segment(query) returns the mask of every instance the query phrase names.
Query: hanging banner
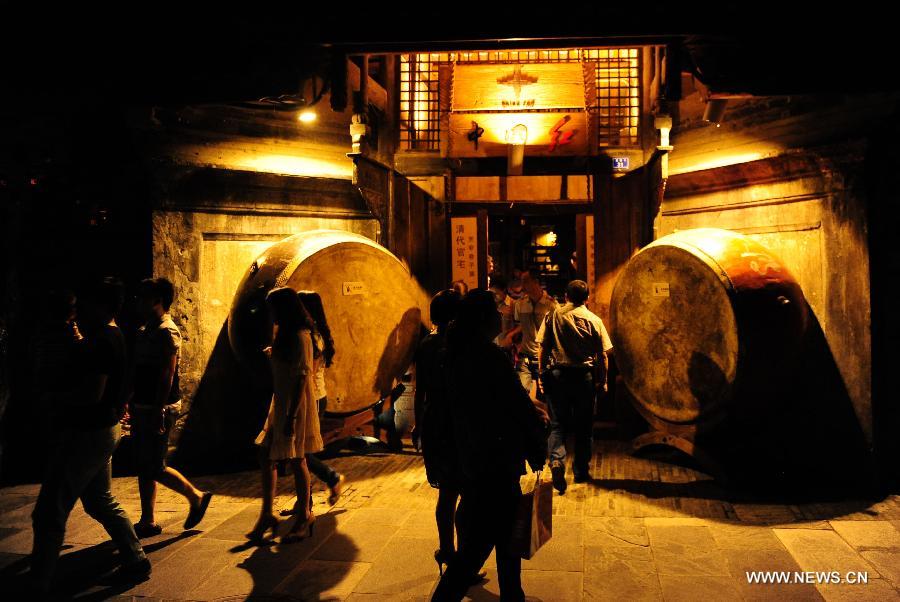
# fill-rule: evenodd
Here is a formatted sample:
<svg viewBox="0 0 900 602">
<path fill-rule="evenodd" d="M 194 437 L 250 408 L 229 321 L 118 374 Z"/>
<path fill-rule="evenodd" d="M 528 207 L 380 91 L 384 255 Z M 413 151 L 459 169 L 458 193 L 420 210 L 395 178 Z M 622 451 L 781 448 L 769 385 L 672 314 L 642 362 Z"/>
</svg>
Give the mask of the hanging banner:
<svg viewBox="0 0 900 602">
<path fill-rule="evenodd" d="M 596 279 L 594 259 L 595 255 L 595 240 L 594 219 L 594 215 L 587 215 L 585 219 L 586 239 L 586 245 L 587 249 L 585 261 L 585 269 L 589 291 L 593 297 L 596 283 Z"/>
<path fill-rule="evenodd" d="M 478 287 L 477 225 L 477 217 L 451 217 L 451 248 L 452 278 L 454 282 L 460 280 L 466 283 L 470 290 Z"/>
</svg>

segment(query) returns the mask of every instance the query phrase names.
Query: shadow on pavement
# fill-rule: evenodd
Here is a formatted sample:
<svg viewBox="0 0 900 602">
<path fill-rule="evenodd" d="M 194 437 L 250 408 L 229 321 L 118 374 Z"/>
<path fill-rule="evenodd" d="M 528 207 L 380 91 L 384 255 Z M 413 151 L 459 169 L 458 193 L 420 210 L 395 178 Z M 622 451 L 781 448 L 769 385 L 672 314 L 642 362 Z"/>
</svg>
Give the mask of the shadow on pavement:
<svg viewBox="0 0 900 602">
<path fill-rule="evenodd" d="M 254 581 L 252 591 L 247 595 L 248 599 L 270 599 L 274 596 L 280 599 L 317 600 L 323 597 L 329 599 L 342 597 L 331 591 L 345 579 L 358 552 L 358 548 L 349 537 L 338 531 L 336 516 L 342 512 L 331 512 L 317 516 L 313 535 L 298 542 L 285 544 L 270 542 L 256 546 L 251 555 L 237 566 L 248 572 Z M 310 556 L 327 541 L 328 549 L 333 552 L 335 560 L 309 560 Z M 252 544 L 242 544 L 230 550 L 235 553 L 249 549 Z M 293 521 L 287 520 L 282 522 L 279 533 L 283 535 Z"/>
<path fill-rule="evenodd" d="M 135 583 L 130 581 L 116 582 L 109 577 L 118 566 L 118 556 L 115 546 L 110 540 L 102 543 L 69 553 L 62 553 L 57 566 L 55 582 L 48 599 L 74 599 L 88 601 L 100 601 L 123 593 L 134 587 Z M 26 556 L 0 570 L 0 597 L 6 600 L 38 599 L 31 590 L 28 576 L 29 560 Z M 144 546 L 145 553 L 150 554 L 186 538 L 197 535 L 200 531 L 186 531 L 176 536 Z"/>
</svg>

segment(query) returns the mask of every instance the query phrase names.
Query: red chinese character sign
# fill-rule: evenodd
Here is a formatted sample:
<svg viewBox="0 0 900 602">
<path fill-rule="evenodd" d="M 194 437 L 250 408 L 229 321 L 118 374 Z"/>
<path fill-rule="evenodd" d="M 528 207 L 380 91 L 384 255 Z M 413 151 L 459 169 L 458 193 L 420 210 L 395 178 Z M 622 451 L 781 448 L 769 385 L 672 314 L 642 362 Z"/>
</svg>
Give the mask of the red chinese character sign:
<svg viewBox="0 0 900 602">
<path fill-rule="evenodd" d="M 452 281 L 463 280 L 471 290 L 478 287 L 477 221 L 477 217 L 451 217 L 451 249 Z"/>
</svg>

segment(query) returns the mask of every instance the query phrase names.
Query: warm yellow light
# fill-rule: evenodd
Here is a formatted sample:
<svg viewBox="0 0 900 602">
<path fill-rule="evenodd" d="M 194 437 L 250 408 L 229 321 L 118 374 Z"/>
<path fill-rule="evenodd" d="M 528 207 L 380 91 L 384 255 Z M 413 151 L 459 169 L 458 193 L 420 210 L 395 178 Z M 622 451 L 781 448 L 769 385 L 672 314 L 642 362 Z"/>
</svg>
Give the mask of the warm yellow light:
<svg viewBox="0 0 900 602">
<path fill-rule="evenodd" d="M 557 234 L 551 230 L 546 232 L 541 233 L 536 235 L 535 241 L 538 246 L 556 246 L 557 242 Z"/>
<path fill-rule="evenodd" d="M 298 120 L 303 123 L 311 123 L 317 120 L 317 116 L 314 110 L 310 109 L 305 109 L 298 114 Z"/>
<path fill-rule="evenodd" d="M 352 163 L 348 161 L 344 163 L 339 163 L 325 159 L 317 159 L 287 155 L 259 155 L 257 156 L 236 158 L 231 164 L 235 167 L 248 169 L 256 171 L 289 175 L 321 177 L 347 178 L 352 175 Z"/>
<path fill-rule="evenodd" d="M 682 165 L 676 170 L 673 169 L 671 173 L 676 174 L 698 171 L 755 161 L 766 157 L 768 154 L 761 152 L 753 152 L 742 154 L 721 154 L 710 160 L 686 165 Z"/>
<path fill-rule="evenodd" d="M 520 123 L 515 125 L 506 132 L 506 141 L 508 144 L 520 146 L 521 145 L 525 145 L 527 141 L 528 131 L 527 127 L 523 124 Z"/>
</svg>

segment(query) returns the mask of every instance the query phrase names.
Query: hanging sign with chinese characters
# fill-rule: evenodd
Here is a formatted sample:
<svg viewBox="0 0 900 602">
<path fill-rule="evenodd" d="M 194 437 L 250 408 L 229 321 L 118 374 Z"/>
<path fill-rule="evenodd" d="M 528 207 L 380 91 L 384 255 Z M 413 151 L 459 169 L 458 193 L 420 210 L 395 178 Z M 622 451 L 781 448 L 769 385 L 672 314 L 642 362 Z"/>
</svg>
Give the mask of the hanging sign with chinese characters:
<svg viewBox="0 0 900 602">
<path fill-rule="evenodd" d="M 518 131 L 516 144 L 524 137 L 525 154 L 533 156 L 580 155 L 587 153 L 587 116 L 585 110 L 585 87 L 583 67 L 580 63 L 524 63 L 520 64 L 463 64 L 454 66 L 448 147 L 450 157 L 506 157 L 512 131 Z"/>
<path fill-rule="evenodd" d="M 478 287 L 477 224 L 477 217 L 451 217 L 451 249 L 452 277 L 453 281 L 462 280 L 471 290 Z"/>
<path fill-rule="evenodd" d="M 586 245 L 585 270 L 589 291 L 593 291 L 596 284 L 596 276 L 594 263 L 595 255 L 595 240 L 594 219 L 594 215 L 587 215 L 585 219 L 586 241 Z"/>
</svg>

